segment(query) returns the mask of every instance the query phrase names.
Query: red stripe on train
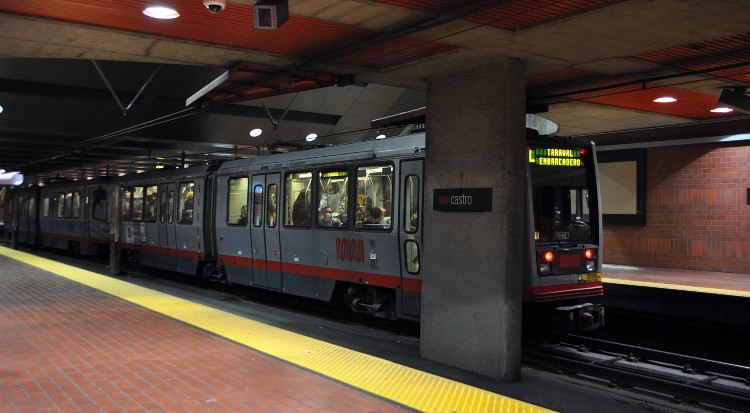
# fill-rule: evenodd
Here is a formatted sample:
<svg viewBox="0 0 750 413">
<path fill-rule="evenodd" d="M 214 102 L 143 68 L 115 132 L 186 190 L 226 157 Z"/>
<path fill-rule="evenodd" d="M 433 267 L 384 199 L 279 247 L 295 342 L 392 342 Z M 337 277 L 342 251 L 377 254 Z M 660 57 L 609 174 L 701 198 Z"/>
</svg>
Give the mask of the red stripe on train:
<svg viewBox="0 0 750 413">
<path fill-rule="evenodd" d="M 523 300 L 533 302 L 542 302 L 566 299 L 603 295 L 604 291 L 601 281 L 593 283 L 586 283 L 572 284 L 554 285 L 534 287 L 525 288 L 523 291 Z"/>
<path fill-rule="evenodd" d="M 256 268 L 263 268 L 264 263 L 268 265 L 267 270 L 280 272 L 283 265 L 283 273 L 288 274 L 316 277 L 338 281 L 343 281 L 353 283 L 370 285 L 394 289 L 400 288 L 405 291 L 420 293 L 422 288 L 422 281 L 417 279 L 403 278 L 403 285 L 399 276 L 393 275 L 369 273 L 350 270 L 339 269 L 294 263 L 280 263 L 276 261 L 266 261 L 258 259 L 251 259 L 225 255 L 218 257 L 224 262 Z"/>
</svg>

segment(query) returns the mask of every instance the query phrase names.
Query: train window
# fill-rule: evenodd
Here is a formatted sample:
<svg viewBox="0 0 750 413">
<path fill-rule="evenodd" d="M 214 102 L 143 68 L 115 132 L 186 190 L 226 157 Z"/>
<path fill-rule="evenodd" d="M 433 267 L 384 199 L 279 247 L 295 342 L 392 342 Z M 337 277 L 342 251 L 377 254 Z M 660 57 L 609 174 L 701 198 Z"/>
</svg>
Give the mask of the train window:
<svg viewBox="0 0 750 413">
<path fill-rule="evenodd" d="M 420 270 L 420 261 L 419 248 L 418 243 L 412 240 L 408 240 L 405 244 L 405 251 L 404 255 L 405 259 L 405 267 L 408 273 L 413 274 L 417 274 Z"/>
<path fill-rule="evenodd" d="M 32 196 L 28 198 L 27 208 L 27 217 L 34 217 L 35 215 L 36 210 L 36 206 L 35 204 L 36 198 Z"/>
<path fill-rule="evenodd" d="M 194 186 L 194 182 L 186 182 L 184 183 L 180 183 L 178 191 L 178 205 L 179 209 L 178 214 L 178 224 L 193 224 L 194 193 L 193 190 Z"/>
<path fill-rule="evenodd" d="M 133 221 L 143 221 L 144 196 L 144 187 L 140 186 L 135 186 L 137 187 L 133 187 L 132 196 L 133 203 L 132 208 L 132 215 L 131 217 Z"/>
<path fill-rule="evenodd" d="M 277 184 L 269 184 L 268 187 L 268 195 L 267 200 L 268 206 L 266 212 L 267 227 L 271 228 L 275 228 L 277 222 L 276 218 L 277 214 Z"/>
<path fill-rule="evenodd" d="M 284 208 L 285 214 L 285 225 L 297 227 L 309 227 L 310 219 L 310 186 L 312 179 L 312 172 L 300 172 L 287 174 L 285 180 Z"/>
<path fill-rule="evenodd" d="M 175 195 L 174 191 L 169 191 L 168 197 L 167 216 L 167 222 L 170 224 L 174 223 L 175 200 Z"/>
<path fill-rule="evenodd" d="M 407 233 L 415 233 L 419 227 L 419 211 L 420 207 L 419 188 L 419 178 L 415 175 L 410 175 L 406 177 L 404 188 L 403 206 L 404 210 L 404 231 Z"/>
<path fill-rule="evenodd" d="M 263 185 L 255 185 L 253 189 L 253 227 L 259 227 L 262 225 L 263 207 L 264 202 Z"/>
<path fill-rule="evenodd" d="M 145 187 L 145 221 L 150 222 L 156 222 L 157 206 L 157 197 L 158 189 L 156 185 L 154 185 Z"/>
<path fill-rule="evenodd" d="M 107 198 L 107 191 L 103 189 L 93 191 L 93 197 L 92 218 L 101 221 L 106 221 L 108 216 L 107 209 L 108 205 Z"/>
<path fill-rule="evenodd" d="M 166 222 L 166 217 L 168 209 L 167 206 L 167 198 L 166 191 L 162 191 L 160 194 L 159 207 L 159 222 L 163 224 L 164 223 Z"/>
<path fill-rule="evenodd" d="M 121 217 L 123 221 L 129 221 L 131 216 L 132 194 L 132 188 L 127 187 L 123 187 L 122 203 L 121 208 Z"/>
<path fill-rule="evenodd" d="M 48 218 L 52 216 L 52 201 L 53 201 L 50 195 L 46 194 L 43 198 L 42 203 L 42 216 L 46 218 Z"/>
<path fill-rule="evenodd" d="M 385 230 L 390 230 L 392 225 L 392 202 L 393 170 L 392 166 L 376 165 L 378 166 L 365 166 L 357 168 L 357 195 L 355 217 L 355 225 L 357 228 Z"/>
<path fill-rule="evenodd" d="M 227 219 L 226 223 L 230 225 L 236 224 L 239 225 L 247 225 L 247 210 L 249 181 L 247 177 L 236 177 L 228 179 L 228 191 L 227 211 L 226 215 Z"/>
<path fill-rule="evenodd" d="M 55 208 L 56 206 L 56 215 L 55 213 L 56 218 L 64 218 L 65 198 L 65 194 L 61 193 L 57 195 Z"/>
<path fill-rule="evenodd" d="M 345 170 L 324 171 L 320 171 L 318 175 L 318 180 L 317 225 L 323 227 L 328 227 L 345 228 L 347 224 L 347 192 L 348 172 Z"/>
<path fill-rule="evenodd" d="M 70 218 L 80 218 L 81 214 L 81 200 L 79 192 L 75 192 L 71 193 L 68 193 L 66 197 L 70 197 L 70 206 L 71 204 L 70 213 Z"/>
</svg>

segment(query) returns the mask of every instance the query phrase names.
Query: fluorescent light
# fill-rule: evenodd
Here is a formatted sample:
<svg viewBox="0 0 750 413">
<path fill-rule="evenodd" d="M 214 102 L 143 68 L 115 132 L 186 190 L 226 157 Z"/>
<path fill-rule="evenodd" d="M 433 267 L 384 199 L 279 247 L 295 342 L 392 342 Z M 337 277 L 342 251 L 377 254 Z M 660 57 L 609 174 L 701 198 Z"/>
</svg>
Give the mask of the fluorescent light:
<svg viewBox="0 0 750 413">
<path fill-rule="evenodd" d="M 177 11 L 171 8 L 162 6 L 150 6 L 143 10 L 143 14 L 149 17 L 160 19 L 174 19 L 179 17 L 180 15 Z"/>
<path fill-rule="evenodd" d="M 710 112 L 715 113 L 728 113 L 733 112 L 733 110 L 732 108 L 724 107 L 716 107 L 718 108 L 711 109 Z"/>
<path fill-rule="evenodd" d="M 315 141 L 318 137 L 318 135 L 314 133 L 311 133 L 305 137 L 306 141 L 310 142 Z"/>
<path fill-rule="evenodd" d="M 253 137 L 257 137 L 261 135 L 263 131 L 259 128 L 253 128 L 249 133 L 250 136 Z"/>
<path fill-rule="evenodd" d="M 675 102 L 678 100 L 676 98 L 669 96 L 664 96 L 654 99 L 653 98 L 653 102 L 658 103 L 670 103 Z"/>
</svg>

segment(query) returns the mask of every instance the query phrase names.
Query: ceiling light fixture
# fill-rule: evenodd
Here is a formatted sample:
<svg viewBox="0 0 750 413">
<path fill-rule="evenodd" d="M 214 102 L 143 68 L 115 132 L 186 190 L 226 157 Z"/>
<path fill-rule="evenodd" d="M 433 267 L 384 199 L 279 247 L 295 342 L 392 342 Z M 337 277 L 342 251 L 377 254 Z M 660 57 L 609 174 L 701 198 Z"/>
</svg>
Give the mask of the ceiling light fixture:
<svg viewBox="0 0 750 413">
<path fill-rule="evenodd" d="M 386 138 L 386 135 L 382 134 L 380 134 L 375 137 L 376 140 L 381 140 Z"/>
<path fill-rule="evenodd" d="M 160 19 L 174 19 L 179 17 L 180 15 L 177 11 L 171 8 L 163 6 L 150 6 L 143 10 L 143 14 L 149 17 Z"/>
<path fill-rule="evenodd" d="M 670 103 L 675 102 L 678 100 L 676 98 L 669 96 L 664 96 L 654 99 L 653 98 L 653 102 L 658 103 Z"/>
<path fill-rule="evenodd" d="M 724 107 L 717 107 L 715 108 L 710 110 L 710 112 L 715 113 L 729 113 L 733 112 L 733 109 L 732 108 Z"/>
<path fill-rule="evenodd" d="M 263 132 L 262 129 L 258 128 L 253 128 L 249 133 L 250 136 L 252 137 L 256 137 L 260 136 Z"/>
<path fill-rule="evenodd" d="M 0 104 L 0 113 L 4 112 L 3 111 L 3 108 Z"/>
<path fill-rule="evenodd" d="M 310 142 L 315 141 L 318 137 L 318 135 L 314 133 L 311 133 L 305 137 L 306 141 Z"/>
</svg>

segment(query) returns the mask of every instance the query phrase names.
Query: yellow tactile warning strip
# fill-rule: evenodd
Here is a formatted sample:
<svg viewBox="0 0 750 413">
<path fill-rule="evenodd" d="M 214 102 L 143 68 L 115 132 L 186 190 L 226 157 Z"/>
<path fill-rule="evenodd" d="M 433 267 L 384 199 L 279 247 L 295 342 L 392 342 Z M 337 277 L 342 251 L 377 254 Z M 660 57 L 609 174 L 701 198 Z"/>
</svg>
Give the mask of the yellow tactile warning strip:
<svg viewBox="0 0 750 413">
<path fill-rule="evenodd" d="M 711 294 L 726 295 L 744 297 L 750 298 L 750 292 L 735 290 L 716 288 L 702 287 L 680 284 L 681 285 L 655 282 L 640 281 L 603 277 L 602 282 L 605 283 L 627 285 L 652 288 L 656 288 L 704 293 Z"/>
<path fill-rule="evenodd" d="M 125 282 L 117 279 L 0 246 L 0 254 L 99 290 L 164 315 L 213 333 L 267 354 L 416 410 L 427 412 L 472 412 L 552 412 L 547 409 L 480 389 L 328 343 L 251 320 L 203 305 Z"/>
</svg>

